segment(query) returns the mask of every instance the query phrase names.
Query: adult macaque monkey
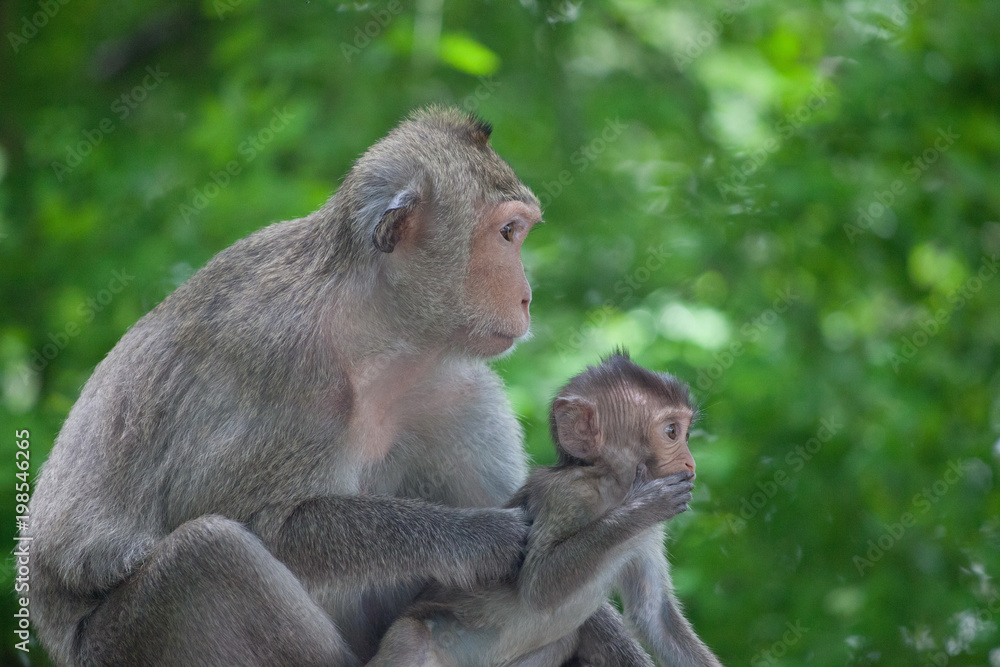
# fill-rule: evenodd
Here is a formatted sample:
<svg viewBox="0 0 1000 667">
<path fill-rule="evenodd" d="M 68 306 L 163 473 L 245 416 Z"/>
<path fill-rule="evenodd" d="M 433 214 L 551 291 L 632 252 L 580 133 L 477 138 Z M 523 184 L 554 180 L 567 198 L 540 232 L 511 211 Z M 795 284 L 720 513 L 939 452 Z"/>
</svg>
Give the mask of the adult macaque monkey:
<svg viewBox="0 0 1000 667">
<path fill-rule="evenodd" d="M 567 383 L 553 402 L 550 423 L 559 458 L 558 466 L 535 469 L 510 505 L 523 507 L 533 524 L 524 565 L 516 580 L 469 592 L 432 585 L 388 632 L 370 667 L 486 667 L 516 665 L 558 665 L 575 654 L 578 665 L 652 666 L 648 656 L 638 648 L 630 655 L 615 651 L 590 636 L 581 636 L 580 626 L 601 607 L 612 588 L 620 589 L 626 614 L 662 663 L 677 667 L 720 667 L 719 661 L 694 633 L 673 596 L 664 552 L 662 522 L 688 509 L 695 466 L 687 443 L 695 412 L 686 386 L 670 375 L 651 372 L 634 364 L 625 352 L 616 352 L 596 367 L 591 367 Z"/>
<path fill-rule="evenodd" d="M 538 200 L 488 144 L 491 126 L 454 110 L 430 109 L 416 113 L 360 157 L 335 195 L 315 214 L 265 228 L 225 250 L 130 329 L 88 380 L 41 473 L 31 507 L 32 562 L 31 611 L 39 637 L 57 663 L 69 665 L 356 665 L 372 656 L 384 631 L 429 580 L 469 588 L 511 576 L 519 566 L 527 531 L 522 510 L 501 508 L 525 477 L 521 429 L 486 358 L 501 354 L 528 331 L 531 293 L 520 259 L 521 244 L 540 216 Z M 596 635 L 618 632 L 613 612 L 605 608 L 591 621 Z"/>
</svg>

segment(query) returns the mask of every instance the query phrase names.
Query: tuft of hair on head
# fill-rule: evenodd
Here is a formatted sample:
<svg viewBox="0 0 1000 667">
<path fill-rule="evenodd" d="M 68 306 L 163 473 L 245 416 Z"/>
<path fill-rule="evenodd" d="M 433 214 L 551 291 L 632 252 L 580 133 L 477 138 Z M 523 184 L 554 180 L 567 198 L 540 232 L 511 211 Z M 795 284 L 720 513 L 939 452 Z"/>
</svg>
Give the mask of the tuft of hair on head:
<svg viewBox="0 0 1000 667">
<path fill-rule="evenodd" d="M 609 394 L 626 395 L 635 391 L 672 406 L 688 408 L 692 413 L 692 424 L 698 417 L 699 411 L 691 396 L 688 385 L 671 374 L 651 371 L 633 362 L 628 351 L 622 347 L 618 347 L 601 359 L 601 364 L 590 366 L 572 378 L 558 391 L 549 414 L 550 433 L 554 443 L 559 443 L 555 406 L 559 398 L 578 397 L 599 404 L 605 402 L 601 399 Z M 557 447 L 560 464 L 580 465 L 581 461 Z"/>
<path fill-rule="evenodd" d="M 424 124 L 437 129 L 456 134 L 465 138 L 473 145 L 487 146 L 493 129 L 491 124 L 474 114 L 462 110 L 456 107 L 448 107 L 437 105 L 430 106 L 415 110 L 409 117 L 410 121 L 420 124 Z"/>
<path fill-rule="evenodd" d="M 593 398 L 612 389 L 635 389 L 671 405 L 688 407 L 696 416 L 699 410 L 691 396 L 689 386 L 671 374 L 651 371 L 633 362 L 627 349 L 617 346 L 611 353 L 603 357 L 599 365 L 591 366 L 572 378 L 559 392 L 556 396 L 576 395 Z"/>
<path fill-rule="evenodd" d="M 669 373 L 651 371 L 633 362 L 627 350 L 617 346 L 611 353 L 602 359 L 602 364 L 594 369 L 602 375 L 608 375 L 610 379 L 619 378 L 626 383 L 666 402 L 678 406 L 686 406 L 697 414 L 698 410 L 691 396 L 688 384 Z"/>
<path fill-rule="evenodd" d="M 473 116 L 471 120 L 473 127 L 472 136 L 474 141 L 483 145 L 487 144 L 493 129 L 492 125 L 488 122 L 477 117 Z"/>
</svg>

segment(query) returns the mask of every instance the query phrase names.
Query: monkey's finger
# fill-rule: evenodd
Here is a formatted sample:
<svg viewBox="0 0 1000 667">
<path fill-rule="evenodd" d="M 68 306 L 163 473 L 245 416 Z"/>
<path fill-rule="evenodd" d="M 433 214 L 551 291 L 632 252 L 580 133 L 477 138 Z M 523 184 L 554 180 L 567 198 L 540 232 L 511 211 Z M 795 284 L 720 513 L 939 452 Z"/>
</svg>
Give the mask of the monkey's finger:
<svg viewBox="0 0 1000 667">
<path fill-rule="evenodd" d="M 693 479 L 693 474 L 689 471 L 681 471 L 679 472 L 673 473 L 663 478 L 662 479 L 668 483 L 673 484 L 675 483 L 688 482 Z"/>
<path fill-rule="evenodd" d="M 665 484 L 663 487 L 665 491 L 669 490 L 671 492 L 685 492 L 689 493 L 693 491 L 694 485 L 690 482 L 678 482 L 671 484 Z"/>
<path fill-rule="evenodd" d="M 675 488 L 669 490 L 665 495 L 670 498 L 675 499 L 687 498 L 689 500 L 693 497 L 690 489 Z"/>
</svg>

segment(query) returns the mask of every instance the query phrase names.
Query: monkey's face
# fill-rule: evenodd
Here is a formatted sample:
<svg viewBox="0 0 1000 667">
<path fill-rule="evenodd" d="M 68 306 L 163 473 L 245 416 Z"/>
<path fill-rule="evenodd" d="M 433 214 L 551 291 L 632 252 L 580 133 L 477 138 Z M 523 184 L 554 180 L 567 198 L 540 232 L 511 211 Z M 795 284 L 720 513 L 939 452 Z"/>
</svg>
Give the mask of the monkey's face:
<svg viewBox="0 0 1000 667">
<path fill-rule="evenodd" d="M 689 438 L 693 415 L 692 410 L 686 406 L 676 406 L 668 405 L 652 412 L 648 424 L 646 436 L 649 443 L 649 458 L 646 462 L 650 475 L 655 478 L 661 478 L 677 472 L 688 471 L 695 473 L 695 463 L 689 449 Z"/>
<path fill-rule="evenodd" d="M 530 230 L 541 218 L 541 211 L 537 206 L 518 201 L 508 201 L 493 205 L 481 207 L 480 219 L 472 234 L 469 259 L 465 282 L 465 298 L 467 306 L 466 324 L 461 328 L 461 344 L 474 355 L 489 357 L 498 355 L 509 349 L 517 339 L 527 334 L 530 323 L 529 307 L 532 295 L 521 260 L 520 250 Z"/>
</svg>

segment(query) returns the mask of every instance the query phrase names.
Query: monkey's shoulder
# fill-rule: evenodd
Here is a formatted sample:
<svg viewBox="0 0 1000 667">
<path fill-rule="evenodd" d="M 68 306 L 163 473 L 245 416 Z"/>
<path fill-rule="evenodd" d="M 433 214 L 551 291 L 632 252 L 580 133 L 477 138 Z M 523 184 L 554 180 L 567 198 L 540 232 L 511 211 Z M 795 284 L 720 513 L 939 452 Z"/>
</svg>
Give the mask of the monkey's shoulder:
<svg viewBox="0 0 1000 667">
<path fill-rule="evenodd" d="M 579 527 L 592 521 L 604 513 L 607 504 L 601 491 L 601 481 L 603 476 L 598 468 L 587 466 L 554 466 L 535 468 L 523 488 L 523 506 L 530 519 L 536 519 L 551 523 L 557 522 L 567 526 Z"/>
<path fill-rule="evenodd" d="M 209 317 L 214 318 L 231 311 L 241 316 L 259 312 L 260 305 L 272 300 L 279 300 L 287 304 L 285 308 L 292 309 L 296 303 L 318 297 L 317 291 L 326 284 L 325 280 L 309 280 L 302 277 L 316 274 L 322 269 L 316 258 L 317 228 L 309 217 L 271 224 L 237 241 L 215 255 L 153 310 L 151 314 L 184 320 Z"/>
</svg>

